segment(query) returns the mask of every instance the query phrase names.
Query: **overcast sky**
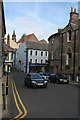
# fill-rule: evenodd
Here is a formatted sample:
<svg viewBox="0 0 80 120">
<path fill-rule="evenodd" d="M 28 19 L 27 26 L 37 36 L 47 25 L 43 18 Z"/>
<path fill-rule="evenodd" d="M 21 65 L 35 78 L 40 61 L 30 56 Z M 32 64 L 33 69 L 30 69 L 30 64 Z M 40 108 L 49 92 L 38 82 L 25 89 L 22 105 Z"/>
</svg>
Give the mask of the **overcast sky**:
<svg viewBox="0 0 80 120">
<path fill-rule="evenodd" d="M 78 13 L 78 3 L 76 2 L 4 2 L 4 8 L 5 14 L 6 26 L 7 34 L 9 33 L 11 37 L 13 30 L 17 31 L 16 32 L 17 37 L 17 41 L 21 38 L 22 34 L 26 34 L 26 35 L 34 33 L 39 40 L 44 39 L 47 41 L 48 37 L 52 34 L 56 32 L 58 28 L 62 28 L 66 26 L 68 24 L 70 16 L 71 7 L 76 8 Z"/>
</svg>

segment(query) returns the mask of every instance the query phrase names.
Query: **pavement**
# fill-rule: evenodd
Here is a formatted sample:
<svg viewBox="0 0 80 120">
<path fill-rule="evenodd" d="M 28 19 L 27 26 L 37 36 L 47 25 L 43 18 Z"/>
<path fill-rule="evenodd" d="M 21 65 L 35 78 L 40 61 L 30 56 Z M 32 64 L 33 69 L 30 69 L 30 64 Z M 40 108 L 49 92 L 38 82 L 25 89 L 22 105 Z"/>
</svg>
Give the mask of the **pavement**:
<svg viewBox="0 0 80 120">
<path fill-rule="evenodd" d="M 2 116 L 2 104 L 1 106 L 2 102 L 2 78 L 0 78 L 0 120 L 1 120 Z"/>
<path fill-rule="evenodd" d="M 73 81 L 71 80 L 69 84 L 78 85 L 80 85 L 80 81 Z"/>
<path fill-rule="evenodd" d="M 10 113 L 10 80 L 12 80 L 13 76 L 13 70 L 8 76 L 8 86 L 9 86 L 8 89 L 8 95 L 5 95 L 6 108 L 5 110 L 2 110 L 2 118 L 6 118 Z M 3 80 L 6 84 L 6 80 L 7 78 L 6 76 L 4 76 Z"/>
</svg>

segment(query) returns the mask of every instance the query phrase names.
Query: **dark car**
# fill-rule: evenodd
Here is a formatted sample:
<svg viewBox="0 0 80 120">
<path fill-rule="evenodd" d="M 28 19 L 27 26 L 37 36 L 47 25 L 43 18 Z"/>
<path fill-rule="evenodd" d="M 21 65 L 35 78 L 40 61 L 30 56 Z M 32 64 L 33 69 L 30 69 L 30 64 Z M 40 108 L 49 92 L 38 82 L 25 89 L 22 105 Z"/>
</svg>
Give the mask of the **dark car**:
<svg viewBox="0 0 80 120">
<path fill-rule="evenodd" d="M 68 77 L 65 76 L 67 75 L 60 74 L 56 74 L 52 73 L 49 78 L 51 83 L 52 82 L 59 84 L 57 83 L 69 83 L 69 81 Z"/>
<path fill-rule="evenodd" d="M 24 82 L 26 83 L 24 84 L 32 87 L 38 86 L 47 87 L 47 81 L 44 79 L 42 77 L 39 73 L 30 73 L 26 75 L 25 80 Z"/>
<path fill-rule="evenodd" d="M 40 74 L 42 77 L 44 79 L 48 81 L 49 81 L 49 73 L 44 72 L 40 72 Z"/>
</svg>

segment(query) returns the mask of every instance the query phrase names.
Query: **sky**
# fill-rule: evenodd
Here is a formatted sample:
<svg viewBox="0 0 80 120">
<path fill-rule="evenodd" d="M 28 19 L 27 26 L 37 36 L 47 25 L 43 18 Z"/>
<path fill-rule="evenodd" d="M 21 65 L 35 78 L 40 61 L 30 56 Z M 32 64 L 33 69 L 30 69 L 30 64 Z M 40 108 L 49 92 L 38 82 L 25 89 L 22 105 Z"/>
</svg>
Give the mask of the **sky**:
<svg viewBox="0 0 80 120">
<path fill-rule="evenodd" d="M 38 39 L 39 40 L 45 39 L 47 41 L 50 35 L 51 35 L 57 32 L 58 30 L 58 28 L 63 28 L 68 24 L 70 17 L 71 7 L 76 8 L 78 13 L 78 3 L 76 2 L 4 2 L 4 9 L 6 25 L 6 36 L 9 32 L 11 38 L 14 30 L 15 30 L 17 39 L 17 42 L 20 39 L 23 34 L 27 34 L 26 35 L 34 33 Z"/>
</svg>

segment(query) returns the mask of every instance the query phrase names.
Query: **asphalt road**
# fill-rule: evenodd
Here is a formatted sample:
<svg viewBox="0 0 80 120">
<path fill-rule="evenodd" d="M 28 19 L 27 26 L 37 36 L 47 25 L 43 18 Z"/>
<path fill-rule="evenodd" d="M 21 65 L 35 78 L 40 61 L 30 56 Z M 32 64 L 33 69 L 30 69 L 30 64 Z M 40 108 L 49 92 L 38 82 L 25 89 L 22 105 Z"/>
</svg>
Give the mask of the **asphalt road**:
<svg viewBox="0 0 80 120">
<path fill-rule="evenodd" d="M 21 100 L 23 105 L 21 105 L 20 101 L 17 96 L 15 88 L 14 91 L 16 95 L 16 99 L 19 106 L 19 107 L 23 113 L 23 114 L 25 113 L 23 107 L 24 106 L 27 112 L 25 116 L 24 114 L 24 118 L 78 118 L 78 95 L 79 87 L 76 85 L 64 84 L 60 84 L 48 83 L 48 84 L 47 88 L 30 88 L 24 85 L 24 80 L 25 74 L 23 72 L 16 70 L 16 71 L 14 70 L 12 74 L 13 75 L 13 79 L 15 84 Z M 10 116 L 9 114 L 8 118 L 13 118 L 19 114 L 18 109 L 15 102 L 13 94 L 12 85 L 10 81 Z M 14 88 L 14 83 L 13 86 Z"/>
</svg>

